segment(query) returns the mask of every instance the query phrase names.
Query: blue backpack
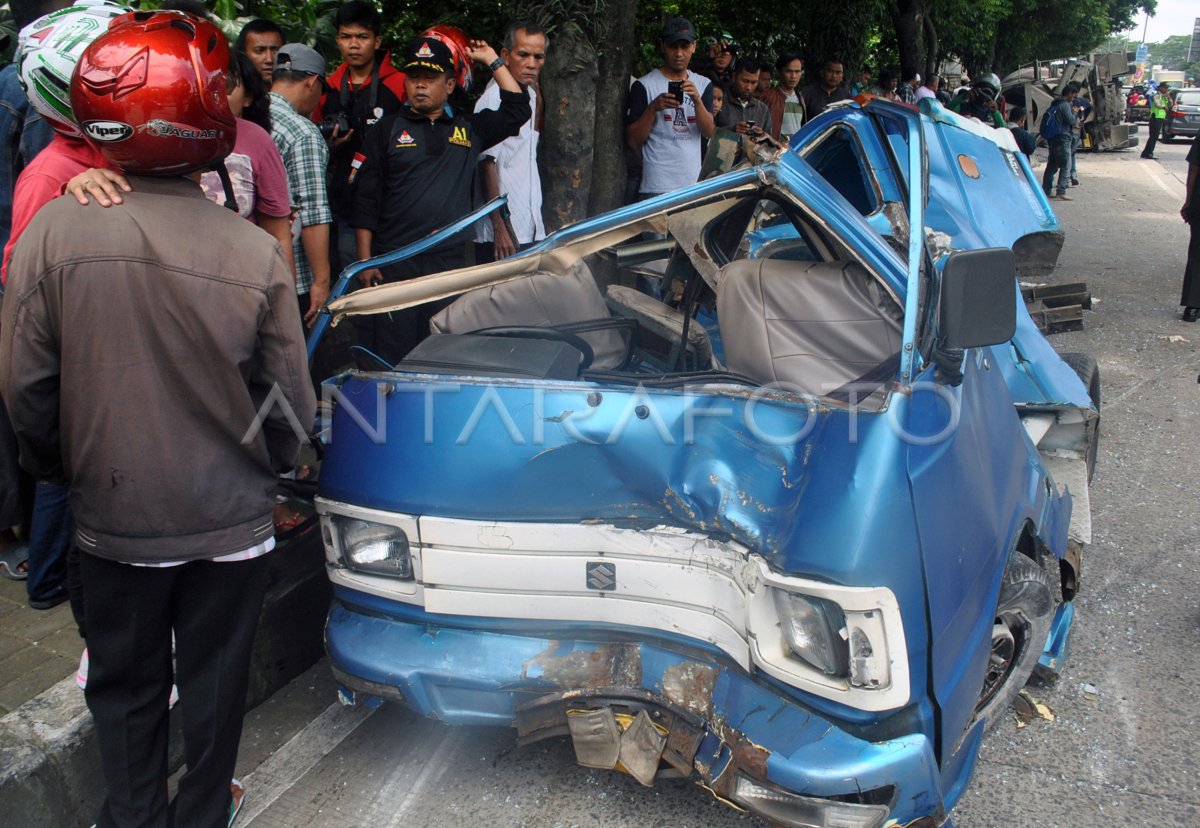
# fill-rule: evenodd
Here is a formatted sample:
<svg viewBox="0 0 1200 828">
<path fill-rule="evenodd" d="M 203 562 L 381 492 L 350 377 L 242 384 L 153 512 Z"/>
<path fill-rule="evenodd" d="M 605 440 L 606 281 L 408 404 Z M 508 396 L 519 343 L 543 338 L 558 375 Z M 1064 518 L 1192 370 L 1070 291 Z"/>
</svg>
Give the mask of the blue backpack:
<svg viewBox="0 0 1200 828">
<path fill-rule="evenodd" d="M 1039 126 L 1039 135 L 1048 143 L 1054 138 L 1063 132 L 1061 121 L 1057 114 L 1057 109 L 1062 100 L 1061 98 L 1056 98 L 1043 114 Z"/>
</svg>

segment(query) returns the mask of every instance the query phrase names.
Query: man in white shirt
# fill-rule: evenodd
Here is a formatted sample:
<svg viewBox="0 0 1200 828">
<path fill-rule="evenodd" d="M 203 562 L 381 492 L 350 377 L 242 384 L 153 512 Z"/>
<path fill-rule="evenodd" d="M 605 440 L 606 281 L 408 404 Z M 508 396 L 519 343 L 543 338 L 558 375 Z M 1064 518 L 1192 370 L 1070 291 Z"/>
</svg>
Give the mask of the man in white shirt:
<svg viewBox="0 0 1200 828">
<path fill-rule="evenodd" d="M 643 171 L 639 196 L 645 198 L 673 191 L 694 183 L 699 175 L 701 163 L 701 137 L 711 137 L 713 127 L 711 81 L 687 69 L 695 49 L 696 33 L 691 21 L 681 17 L 673 17 L 664 24 L 660 45 L 664 58 L 663 66 L 648 73 L 634 82 L 629 92 L 626 119 L 626 139 L 631 149 L 642 151 Z"/>
<path fill-rule="evenodd" d="M 507 211 L 509 220 L 505 220 L 504 211 L 496 211 L 476 224 L 476 263 L 483 263 L 505 258 L 545 238 L 542 210 L 542 192 L 537 164 L 538 132 L 538 81 L 546 56 L 548 37 L 543 29 L 529 19 L 511 23 L 506 31 L 500 56 L 512 74 L 528 94 L 533 115 L 521 128 L 519 133 L 484 151 L 478 164 L 478 179 L 485 202 L 502 194 L 508 197 Z M 476 104 L 475 111 L 500 108 L 499 86 L 492 79 Z"/>
<path fill-rule="evenodd" d="M 923 99 L 928 98 L 937 99 L 936 91 L 939 81 L 938 75 L 933 75 L 915 90 L 915 97 L 917 102 Z"/>
</svg>

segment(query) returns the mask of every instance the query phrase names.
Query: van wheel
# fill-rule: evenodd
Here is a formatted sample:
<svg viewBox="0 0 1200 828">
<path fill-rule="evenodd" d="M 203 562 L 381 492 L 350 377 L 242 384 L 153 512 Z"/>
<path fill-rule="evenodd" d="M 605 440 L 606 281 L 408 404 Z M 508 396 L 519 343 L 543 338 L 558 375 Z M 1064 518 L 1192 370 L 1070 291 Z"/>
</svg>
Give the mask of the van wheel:
<svg viewBox="0 0 1200 828">
<path fill-rule="evenodd" d="M 1101 408 L 1101 382 L 1099 369 L 1095 360 L 1089 353 L 1065 353 L 1061 355 L 1064 362 L 1074 370 L 1087 390 L 1093 406 L 1099 414 Z M 1087 461 L 1087 480 L 1090 485 L 1095 471 L 1100 433 L 1098 427 L 1088 448 Z"/>
<path fill-rule="evenodd" d="M 1057 603 L 1052 576 L 1037 562 L 1014 550 L 1005 570 L 994 622 L 990 654 L 984 681 L 976 709 L 976 719 L 983 719 L 989 731 L 1005 716 L 1015 698 L 1031 676 L 1044 649 Z"/>
</svg>

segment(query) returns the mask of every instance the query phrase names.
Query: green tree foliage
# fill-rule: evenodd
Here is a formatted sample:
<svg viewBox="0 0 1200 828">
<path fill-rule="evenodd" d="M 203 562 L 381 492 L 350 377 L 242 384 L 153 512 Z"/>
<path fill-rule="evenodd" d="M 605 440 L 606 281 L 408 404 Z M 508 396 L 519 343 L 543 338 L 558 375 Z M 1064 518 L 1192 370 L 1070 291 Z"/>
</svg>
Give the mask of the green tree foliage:
<svg viewBox="0 0 1200 828">
<path fill-rule="evenodd" d="M 991 70 L 1001 75 L 1033 60 L 1083 54 L 1095 50 L 1112 32 L 1126 30 L 1132 25 L 1134 16 L 1142 10 L 1154 12 L 1154 0 L 1074 0 L 1052 3 L 1045 0 L 891 0 L 891 16 L 897 32 L 897 47 L 902 67 L 930 72 L 935 62 L 956 57 L 972 75 Z"/>
<path fill-rule="evenodd" d="M 849 73 L 863 65 L 872 64 L 879 41 L 879 31 L 885 20 L 883 0 L 855 0 L 834 4 L 809 0 L 781 3 L 776 0 L 742 0 L 733 14 L 728 4 L 707 0 L 658 0 L 639 3 L 636 24 L 638 46 L 633 74 L 639 75 L 661 64 L 658 39 L 664 20 L 675 15 L 686 16 L 696 27 L 700 38 L 698 57 L 703 53 L 705 38 L 727 31 L 739 42 L 741 53 L 772 63 L 783 53 L 798 51 L 804 55 L 806 64 L 813 68 L 826 57 L 841 57 Z"/>
<path fill-rule="evenodd" d="M 1011 11 L 999 21 L 992 61 L 994 67 L 1009 68 L 1034 60 L 1082 54 L 1093 50 L 1107 38 L 1111 32 L 1127 29 L 1133 24 L 1133 18 L 1140 8 L 1152 12 L 1154 7 L 1153 0 L 1075 0 L 1069 3 L 1048 4 L 1040 0 L 1011 0 Z"/>
<path fill-rule="evenodd" d="M 1161 64 L 1166 70 L 1184 70 L 1188 65 L 1188 55 L 1191 42 L 1191 34 L 1168 37 L 1162 41 L 1150 45 L 1151 64 Z M 1192 56 L 1194 61 L 1200 61 L 1200 53 Z"/>
</svg>

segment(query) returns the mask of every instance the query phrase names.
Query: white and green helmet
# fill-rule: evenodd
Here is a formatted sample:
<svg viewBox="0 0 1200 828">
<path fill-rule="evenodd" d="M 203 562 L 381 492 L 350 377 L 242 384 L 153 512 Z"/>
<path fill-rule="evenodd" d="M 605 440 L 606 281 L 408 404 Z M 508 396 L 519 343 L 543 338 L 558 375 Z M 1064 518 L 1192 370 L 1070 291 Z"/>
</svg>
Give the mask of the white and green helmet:
<svg viewBox="0 0 1200 828">
<path fill-rule="evenodd" d="M 69 136 L 82 137 L 75 123 L 71 107 L 70 84 L 75 66 L 87 46 L 107 29 L 111 20 L 130 9 L 102 0 L 80 0 L 71 6 L 40 17 L 22 29 L 19 35 L 16 57 L 19 81 L 30 103 L 56 131 Z"/>
</svg>

